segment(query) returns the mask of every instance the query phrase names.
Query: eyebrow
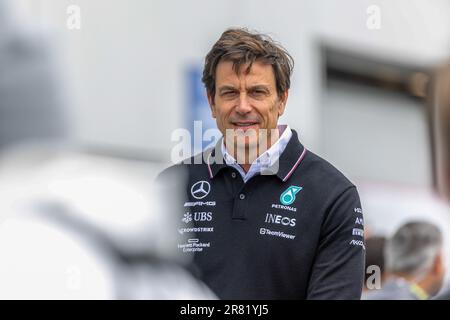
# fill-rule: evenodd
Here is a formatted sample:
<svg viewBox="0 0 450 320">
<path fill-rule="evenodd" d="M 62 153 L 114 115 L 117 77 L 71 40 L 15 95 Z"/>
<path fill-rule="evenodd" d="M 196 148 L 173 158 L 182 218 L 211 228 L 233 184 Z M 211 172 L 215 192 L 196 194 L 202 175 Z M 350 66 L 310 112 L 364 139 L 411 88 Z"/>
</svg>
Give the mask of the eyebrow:
<svg viewBox="0 0 450 320">
<path fill-rule="evenodd" d="M 235 87 L 226 85 L 224 86 L 219 87 L 218 91 L 221 92 L 228 90 L 234 91 L 238 90 Z"/>
<path fill-rule="evenodd" d="M 270 91 L 267 85 L 255 85 L 248 88 L 246 89 L 249 91 L 259 90 Z M 228 90 L 234 91 L 239 90 L 232 86 L 224 85 L 226 86 L 223 86 L 219 87 L 218 91 L 221 92 Z"/>
<path fill-rule="evenodd" d="M 256 86 L 252 86 L 248 88 L 249 91 L 256 90 L 263 90 L 268 92 L 269 91 L 270 91 L 269 87 L 265 85 L 254 85 Z"/>
</svg>

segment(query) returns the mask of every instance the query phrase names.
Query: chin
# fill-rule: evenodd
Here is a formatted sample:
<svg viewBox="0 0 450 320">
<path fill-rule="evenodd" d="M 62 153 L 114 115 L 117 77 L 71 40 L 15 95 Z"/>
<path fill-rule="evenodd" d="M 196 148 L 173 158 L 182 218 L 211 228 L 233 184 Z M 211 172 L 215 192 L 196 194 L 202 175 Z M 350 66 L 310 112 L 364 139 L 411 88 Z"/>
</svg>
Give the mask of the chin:
<svg viewBox="0 0 450 320">
<path fill-rule="evenodd" d="M 245 137 L 244 140 L 241 138 L 235 138 L 234 142 L 237 147 L 237 148 L 242 149 L 256 148 L 258 145 L 258 139 L 254 138 Z"/>
</svg>

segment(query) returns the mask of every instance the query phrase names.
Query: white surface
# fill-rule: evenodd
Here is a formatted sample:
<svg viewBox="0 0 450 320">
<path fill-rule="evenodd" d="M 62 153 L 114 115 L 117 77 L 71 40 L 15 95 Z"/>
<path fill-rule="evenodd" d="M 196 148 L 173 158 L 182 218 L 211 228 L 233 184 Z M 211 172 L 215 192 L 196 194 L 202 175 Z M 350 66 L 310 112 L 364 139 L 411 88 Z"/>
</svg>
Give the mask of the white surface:
<svg viewBox="0 0 450 320">
<path fill-rule="evenodd" d="M 401 183 L 407 185 L 431 188 L 432 180 L 431 154 L 428 129 L 426 121 L 425 107 L 422 103 L 396 93 L 333 81 L 324 92 L 321 113 L 323 128 L 322 133 L 323 141 L 321 147 L 322 155 L 352 179 Z"/>
<path fill-rule="evenodd" d="M 201 66 L 205 54 L 224 29 L 233 26 L 244 26 L 270 33 L 288 49 L 296 63 L 290 96 L 283 122 L 289 122 L 292 128 L 299 130 L 307 146 L 319 152 L 323 123 L 318 113 L 321 86 L 318 44 L 324 43 L 369 55 L 412 64 L 433 65 L 449 55 L 450 43 L 450 2 L 443 0 L 399 0 L 393 1 L 371 0 L 325 1 L 275 1 L 235 0 L 218 2 L 205 0 L 183 1 L 136 0 L 129 2 L 118 0 L 59 0 L 17 0 L 44 24 L 52 28 L 67 49 L 67 65 L 64 71 L 71 77 L 72 100 L 77 137 L 85 142 L 137 148 L 153 152 L 162 152 L 167 158 L 174 143 L 169 140 L 173 129 L 184 126 L 184 115 L 187 109 L 185 78 L 186 67 L 193 63 Z M 77 4 L 81 8 L 82 28 L 79 32 L 66 29 L 66 9 L 69 4 Z M 378 5 L 381 10 L 381 30 L 369 30 L 365 24 L 369 16 L 366 11 L 370 5 Z"/>
</svg>

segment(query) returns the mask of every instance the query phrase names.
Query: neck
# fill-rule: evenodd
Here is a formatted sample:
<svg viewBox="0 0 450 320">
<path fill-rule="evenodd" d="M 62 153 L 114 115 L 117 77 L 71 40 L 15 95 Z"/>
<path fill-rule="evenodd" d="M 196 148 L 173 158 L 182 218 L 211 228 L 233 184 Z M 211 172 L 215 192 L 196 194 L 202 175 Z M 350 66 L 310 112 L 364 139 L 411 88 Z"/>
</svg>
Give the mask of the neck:
<svg viewBox="0 0 450 320">
<path fill-rule="evenodd" d="M 266 136 L 266 141 L 259 140 L 255 146 L 246 145 L 242 148 L 240 148 L 235 144 L 230 146 L 226 143 L 225 146 L 229 154 L 230 154 L 237 160 L 238 164 L 242 167 L 245 172 L 248 172 L 250 168 L 252 163 L 260 156 L 270 148 L 279 139 L 280 135 L 278 128 L 271 130 L 271 134 Z"/>
<path fill-rule="evenodd" d="M 248 172 L 251 166 L 251 164 L 241 164 L 241 166 L 246 173 Z"/>
<path fill-rule="evenodd" d="M 434 282 L 429 278 L 431 277 L 427 276 L 417 281 L 417 277 L 411 276 L 406 274 L 402 274 L 399 273 L 394 275 L 396 276 L 404 279 L 408 282 L 418 287 L 418 291 L 423 290 L 424 294 L 426 294 L 426 296 L 429 296 L 433 294 L 433 292 Z"/>
</svg>

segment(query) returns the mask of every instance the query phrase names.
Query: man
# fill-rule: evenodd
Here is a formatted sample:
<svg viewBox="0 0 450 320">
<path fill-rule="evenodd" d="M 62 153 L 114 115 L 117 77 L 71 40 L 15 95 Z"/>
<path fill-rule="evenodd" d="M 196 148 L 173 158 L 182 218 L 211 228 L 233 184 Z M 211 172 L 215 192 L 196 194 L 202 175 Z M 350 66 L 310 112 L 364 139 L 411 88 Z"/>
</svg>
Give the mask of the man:
<svg viewBox="0 0 450 320">
<path fill-rule="evenodd" d="M 435 295 L 440 289 L 442 285 L 445 273 L 443 258 L 442 235 L 439 229 L 433 224 L 426 222 L 410 222 L 400 228 L 387 243 L 385 251 L 386 266 L 390 276 L 389 280 L 384 284 L 380 290 L 376 290 L 368 291 L 366 298 L 369 300 L 425 300 Z"/>
<path fill-rule="evenodd" d="M 224 138 L 219 141 L 216 147 L 167 170 L 160 177 L 161 181 L 172 181 L 172 188 L 179 184 L 179 174 L 187 174 L 187 184 L 183 186 L 187 197 L 180 223 L 194 221 L 194 229 L 178 228 L 180 233 L 190 232 L 188 242 L 177 245 L 182 252 L 195 252 L 195 266 L 201 272 L 203 279 L 220 298 L 227 299 L 360 299 L 364 273 L 364 249 L 362 212 L 356 187 L 330 164 L 309 151 L 300 143 L 297 133 L 288 126 L 278 124 L 279 117 L 283 114 L 288 98 L 293 61 L 287 52 L 268 37 L 241 29 L 226 30 L 206 56 L 203 77 L 212 114 Z"/>
</svg>

